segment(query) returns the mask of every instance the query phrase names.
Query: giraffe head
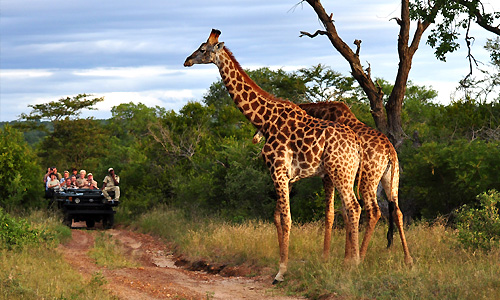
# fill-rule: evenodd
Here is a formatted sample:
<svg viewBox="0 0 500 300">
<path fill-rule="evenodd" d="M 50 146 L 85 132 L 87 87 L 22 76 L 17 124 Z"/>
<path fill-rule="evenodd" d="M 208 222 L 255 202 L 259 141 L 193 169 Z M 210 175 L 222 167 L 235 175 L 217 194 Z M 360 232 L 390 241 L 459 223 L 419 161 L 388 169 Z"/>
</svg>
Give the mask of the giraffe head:
<svg viewBox="0 0 500 300">
<path fill-rule="evenodd" d="M 216 57 L 216 53 L 224 48 L 224 43 L 218 41 L 218 38 L 221 33 L 218 29 L 213 29 L 209 37 L 206 42 L 201 44 L 199 48 L 190 55 L 185 61 L 184 66 L 187 67 L 191 66 L 195 64 L 204 64 L 215 63 Z"/>
</svg>

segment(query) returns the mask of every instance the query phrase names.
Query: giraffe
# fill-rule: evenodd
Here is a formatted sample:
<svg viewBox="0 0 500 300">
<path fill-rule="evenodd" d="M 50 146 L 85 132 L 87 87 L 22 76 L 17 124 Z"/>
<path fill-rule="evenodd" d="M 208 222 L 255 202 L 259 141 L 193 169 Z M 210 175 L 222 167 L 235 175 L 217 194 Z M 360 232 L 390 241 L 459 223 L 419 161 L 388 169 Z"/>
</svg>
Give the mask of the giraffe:
<svg viewBox="0 0 500 300">
<path fill-rule="evenodd" d="M 388 243 L 388 247 L 392 244 L 393 230 L 393 219 L 395 219 L 400 236 L 405 257 L 405 263 L 411 265 L 413 261 L 408 248 L 403 228 L 403 216 L 399 208 L 398 201 L 399 169 L 399 164 L 397 154 L 394 148 L 386 136 L 380 132 L 370 127 L 358 120 L 346 104 L 341 102 L 334 101 L 332 102 L 324 102 L 299 104 L 299 106 L 312 116 L 318 118 L 337 122 L 349 126 L 357 135 L 360 139 L 363 151 L 362 164 L 360 170 L 362 174 L 359 187 L 364 203 L 364 208 L 367 212 L 367 217 L 368 221 L 360 250 L 360 256 L 361 260 L 365 257 L 372 234 L 381 215 L 376 196 L 378 183 L 381 182 L 389 202 L 390 217 L 389 222 L 389 231 L 387 235 Z M 263 136 L 259 131 L 254 135 L 253 143 L 258 143 Z"/>
<path fill-rule="evenodd" d="M 277 201 L 274 213 L 274 223 L 276 227 L 280 252 L 279 269 L 273 283 L 282 282 L 287 269 L 288 259 L 289 236 L 291 227 L 291 219 L 289 197 L 289 185 L 300 179 L 313 176 L 321 176 L 326 193 L 326 216 L 323 255 L 328 257 L 334 213 L 333 204 L 334 190 L 338 189 L 342 203 L 344 220 L 346 220 L 346 236 L 345 263 L 356 265 L 360 262 L 358 236 L 359 220 L 361 209 L 353 190 L 354 183 L 361 159 L 361 147 L 358 139 L 354 132 L 346 126 L 338 123 L 314 118 L 292 102 L 277 98 L 261 89 L 244 71 L 231 53 L 218 38 L 221 33 L 219 30 L 213 29 L 208 39 L 186 59 L 184 66 L 188 67 L 193 65 L 214 63 L 218 68 L 222 79 L 234 103 L 245 116 L 267 138 L 262 150 L 262 155 L 273 180 L 277 196 Z"/>
</svg>

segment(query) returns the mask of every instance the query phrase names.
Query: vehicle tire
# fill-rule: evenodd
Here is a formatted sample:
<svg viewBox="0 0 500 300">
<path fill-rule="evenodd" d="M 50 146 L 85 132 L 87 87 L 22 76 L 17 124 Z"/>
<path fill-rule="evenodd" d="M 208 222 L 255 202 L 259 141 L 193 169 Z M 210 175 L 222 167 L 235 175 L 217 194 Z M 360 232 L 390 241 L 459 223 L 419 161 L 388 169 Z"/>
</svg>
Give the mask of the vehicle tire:
<svg viewBox="0 0 500 300">
<path fill-rule="evenodd" d="M 93 228 L 95 225 L 95 220 L 86 220 L 86 224 L 87 228 Z"/>
<path fill-rule="evenodd" d="M 114 214 L 110 214 L 110 215 L 104 217 L 103 220 L 103 227 L 106 229 L 111 229 L 113 227 L 114 223 Z"/>
<path fill-rule="evenodd" d="M 64 216 L 63 224 L 71 228 L 72 223 L 72 219 L 71 216 L 67 215 Z"/>
</svg>

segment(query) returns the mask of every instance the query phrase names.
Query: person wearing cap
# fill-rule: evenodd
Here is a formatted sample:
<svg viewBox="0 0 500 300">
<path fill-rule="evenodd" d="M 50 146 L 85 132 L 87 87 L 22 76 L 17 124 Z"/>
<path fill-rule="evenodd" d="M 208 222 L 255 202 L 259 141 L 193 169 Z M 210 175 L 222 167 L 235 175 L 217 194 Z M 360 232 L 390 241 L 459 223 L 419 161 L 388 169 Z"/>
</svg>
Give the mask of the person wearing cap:
<svg viewBox="0 0 500 300">
<path fill-rule="evenodd" d="M 77 188 L 81 189 L 87 187 L 88 187 L 88 183 L 86 177 L 85 179 L 86 172 L 85 170 L 81 170 L 80 172 L 80 176 L 76 181 Z"/>
<path fill-rule="evenodd" d="M 69 177 L 69 171 L 67 170 L 65 170 L 63 174 L 63 178 L 60 179 L 60 183 L 63 184 L 64 184 Z"/>
<path fill-rule="evenodd" d="M 99 189 L 97 185 L 97 180 L 96 182 L 93 178 L 93 174 L 92 173 L 88 173 L 87 175 L 87 179 L 88 185 L 86 188 L 93 189 Z"/>
<path fill-rule="evenodd" d="M 114 169 L 109 167 L 108 171 L 109 175 L 106 176 L 103 181 L 103 186 L 102 188 L 103 194 L 108 201 L 112 200 L 109 194 L 110 190 L 115 192 L 115 199 L 113 200 L 119 201 L 120 194 L 119 181 L 119 176 L 115 174 Z"/>
</svg>

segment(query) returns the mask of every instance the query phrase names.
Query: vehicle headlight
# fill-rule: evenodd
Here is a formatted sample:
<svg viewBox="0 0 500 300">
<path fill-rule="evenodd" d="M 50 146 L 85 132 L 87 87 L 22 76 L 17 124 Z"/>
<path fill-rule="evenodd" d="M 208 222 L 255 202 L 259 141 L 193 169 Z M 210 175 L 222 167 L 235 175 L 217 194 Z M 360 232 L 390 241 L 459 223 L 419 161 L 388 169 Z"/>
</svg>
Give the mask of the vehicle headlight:
<svg viewBox="0 0 500 300">
<path fill-rule="evenodd" d="M 80 203 L 80 199 L 79 198 L 75 198 L 74 201 L 76 203 Z"/>
</svg>

